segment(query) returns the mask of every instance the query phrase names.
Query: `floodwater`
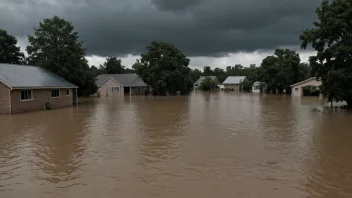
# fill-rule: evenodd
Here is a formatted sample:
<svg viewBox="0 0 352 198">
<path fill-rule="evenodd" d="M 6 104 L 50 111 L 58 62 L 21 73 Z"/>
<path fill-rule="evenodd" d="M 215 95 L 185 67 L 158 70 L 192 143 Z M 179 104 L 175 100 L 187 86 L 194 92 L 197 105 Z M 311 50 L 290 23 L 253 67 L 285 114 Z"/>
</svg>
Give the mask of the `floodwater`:
<svg viewBox="0 0 352 198">
<path fill-rule="evenodd" d="M 260 95 L 228 93 L 207 93 L 198 92 L 186 97 L 128 97 L 117 99 L 90 99 L 78 107 L 22 114 L 0 116 L 0 198 L 20 197 L 41 198 L 47 197 L 78 198 L 114 197 L 173 198 L 187 197 L 218 198 L 232 197 L 245 198 L 275 198 L 324 197 L 329 198 L 352 197 L 352 112 L 323 109 L 323 103 L 317 98 L 292 99 L 288 96 Z"/>
</svg>

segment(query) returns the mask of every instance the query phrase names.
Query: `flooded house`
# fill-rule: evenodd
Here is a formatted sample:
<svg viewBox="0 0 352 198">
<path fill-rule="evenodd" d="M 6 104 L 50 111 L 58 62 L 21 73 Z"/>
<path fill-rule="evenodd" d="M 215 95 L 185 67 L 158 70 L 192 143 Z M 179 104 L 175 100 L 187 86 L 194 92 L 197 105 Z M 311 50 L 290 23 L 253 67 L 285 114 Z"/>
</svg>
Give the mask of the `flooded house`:
<svg viewBox="0 0 352 198">
<path fill-rule="evenodd" d="M 145 93 L 149 88 L 148 86 L 141 78 L 138 74 L 134 73 L 129 73 L 131 74 L 103 74 L 96 77 L 96 84 L 98 88 L 98 94 L 105 97 L 112 96 L 136 95 L 146 94 Z"/>
<path fill-rule="evenodd" d="M 264 82 L 259 82 L 257 81 L 253 83 L 252 88 L 252 93 L 260 93 L 264 92 L 264 91 L 266 88 L 266 83 Z"/>
<path fill-rule="evenodd" d="M 300 97 L 304 95 L 303 92 L 304 87 L 312 87 L 310 86 L 318 87 L 322 85 L 322 81 L 319 80 L 314 77 L 313 77 L 297 83 L 292 85 L 291 84 L 292 96 L 296 96 Z"/>
<path fill-rule="evenodd" d="M 0 64 L 0 114 L 6 114 L 28 112 L 33 111 L 44 110 L 46 104 L 50 103 L 51 108 L 59 108 L 73 106 L 73 99 L 77 97 L 73 94 L 78 92 L 73 90 L 78 88 L 77 86 L 54 74 L 42 68 L 34 66 L 28 66 L 8 64 Z"/>
<path fill-rule="evenodd" d="M 234 91 L 239 91 L 243 90 L 243 83 L 246 79 L 246 76 L 228 76 L 226 80 L 222 83 L 224 86 L 225 90 Z"/>
</svg>

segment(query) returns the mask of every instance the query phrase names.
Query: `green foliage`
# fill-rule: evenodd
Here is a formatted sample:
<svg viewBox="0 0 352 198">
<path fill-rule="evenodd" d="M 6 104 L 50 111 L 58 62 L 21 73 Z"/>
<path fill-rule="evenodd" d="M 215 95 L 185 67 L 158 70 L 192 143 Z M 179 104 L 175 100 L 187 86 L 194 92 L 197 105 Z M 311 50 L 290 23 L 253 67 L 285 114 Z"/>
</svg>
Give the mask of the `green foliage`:
<svg viewBox="0 0 352 198">
<path fill-rule="evenodd" d="M 307 87 L 303 87 L 303 95 L 306 96 L 319 96 L 320 94 L 320 89 L 319 91 L 318 87 L 312 86 L 305 86 Z"/>
<path fill-rule="evenodd" d="M 192 82 L 196 82 L 200 77 L 201 75 L 202 77 L 202 72 L 200 70 L 196 69 L 195 69 L 191 71 L 191 76 Z"/>
<path fill-rule="evenodd" d="M 50 101 L 46 101 L 45 104 L 45 109 L 48 110 L 52 110 L 52 105 Z"/>
<path fill-rule="evenodd" d="M 24 58 L 24 55 L 21 51 L 20 53 L 20 48 L 16 46 L 17 42 L 17 40 L 15 37 L 8 34 L 7 31 L 0 29 L 0 63 L 20 64 L 22 63 Z"/>
<path fill-rule="evenodd" d="M 147 47 L 148 51 L 147 53 L 141 55 L 141 61 L 137 61 L 133 66 L 133 67 L 142 79 L 149 85 L 153 88 L 153 94 L 162 95 L 166 95 L 167 93 L 175 95 L 179 91 L 181 95 L 188 94 L 192 89 L 193 85 L 191 75 L 191 70 L 188 66 L 190 61 L 184 54 L 173 45 L 168 43 L 153 41 L 151 45 Z"/>
<path fill-rule="evenodd" d="M 113 56 L 114 57 L 108 57 L 105 62 L 102 67 L 101 65 L 102 70 L 103 68 L 104 74 L 120 74 L 124 73 L 125 69 L 125 66 L 122 65 L 122 63 L 121 59 L 117 59 L 117 58 Z"/>
<path fill-rule="evenodd" d="M 260 81 L 263 81 L 267 83 L 267 91 L 276 92 L 277 89 L 281 94 L 285 89 L 286 93 L 291 93 L 290 85 L 301 81 L 307 79 L 309 74 L 308 69 L 309 71 L 309 66 L 305 64 L 300 64 L 300 58 L 298 53 L 294 51 L 286 49 L 276 49 L 274 55 L 266 57 L 262 62 L 260 73 L 259 77 Z"/>
<path fill-rule="evenodd" d="M 79 86 L 79 95 L 84 96 L 88 96 L 96 92 L 97 88 L 95 84 L 95 71 L 88 66 L 88 62 L 85 58 L 85 51 L 82 46 L 82 42 L 78 42 L 78 33 L 74 31 L 74 26 L 69 22 L 56 16 L 55 17 L 47 19 L 39 23 L 39 27 L 35 29 L 34 35 L 28 37 L 29 45 L 26 49 L 28 53 L 28 63 L 42 67 L 54 73 Z"/>
<path fill-rule="evenodd" d="M 307 48 L 308 44 L 312 44 L 312 47 L 318 52 L 317 55 L 310 58 L 310 63 L 312 66 L 312 72 L 314 75 L 322 80 L 323 88 L 323 94 L 327 97 L 328 101 L 336 100 L 337 101 L 346 101 L 350 108 L 352 105 L 352 43 L 352 23 L 352 1 L 348 0 L 336 0 L 330 1 L 324 0 L 321 5 L 316 11 L 318 21 L 314 23 L 314 28 L 304 31 L 300 38 L 302 41 L 302 48 Z"/>
<path fill-rule="evenodd" d="M 201 83 L 199 88 L 203 91 L 209 91 L 217 88 L 217 84 L 218 84 L 217 82 L 208 77 L 206 77 Z"/>
</svg>

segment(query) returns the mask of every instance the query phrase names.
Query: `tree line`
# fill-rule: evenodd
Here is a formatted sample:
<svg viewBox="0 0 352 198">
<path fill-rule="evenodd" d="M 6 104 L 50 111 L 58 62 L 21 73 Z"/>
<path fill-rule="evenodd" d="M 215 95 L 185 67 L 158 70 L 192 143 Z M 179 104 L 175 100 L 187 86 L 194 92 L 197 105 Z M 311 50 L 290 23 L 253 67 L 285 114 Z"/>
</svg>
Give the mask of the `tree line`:
<svg viewBox="0 0 352 198">
<path fill-rule="evenodd" d="M 97 87 L 94 82 L 95 76 L 105 73 L 109 74 L 118 73 L 129 73 L 136 72 L 142 77 L 144 81 L 152 87 L 154 94 L 164 95 L 168 94 L 187 94 L 192 90 L 193 84 L 201 75 L 206 76 L 216 75 L 223 82 L 227 76 L 247 76 L 247 82 L 243 88 L 248 89 L 254 81 L 266 82 L 268 92 L 291 93 L 290 85 L 313 76 L 323 81 L 322 92 L 329 101 L 346 101 L 351 108 L 352 104 L 352 27 L 351 20 L 352 1 L 346 0 L 323 0 L 321 6 L 317 8 L 316 12 L 318 19 L 313 28 L 304 31 L 300 37 L 302 49 L 306 49 L 310 44 L 317 51 L 317 55 L 310 57 L 309 64 L 301 62 L 299 55 L 296 51 L 285 49 L 276 49 L 274 54 L 265 58 L 259 66 L 251 65 L 247 67 L 240 65 L 229 66 L 224 69 L 205 66 L 202 71 L 189 68 L 190 60 L 178 49 L 173 44 L 162 42 L 152 42 L 147 48 L 147 52 L 141 55 L 131 69 L 123 66 L 121 60 L 114 57 L 108 57 L 104 65 L 89 67 L 85 57 L 86 53 L 76 31 L 71 23 L 56 16 L 48 19 L 44 19 L 34 31 L 33 35 L 28 37 L 29 43 L 26 49 L 28 57 L 24 55 L 16 45 L 17 41 L 15 37 L 10 35 L 4 30 L 0 30 L 0 63 L 27 64 L 43 67 L 80 87 L 79 95 L 89 95 L 96 92 Z"/>
</svg>

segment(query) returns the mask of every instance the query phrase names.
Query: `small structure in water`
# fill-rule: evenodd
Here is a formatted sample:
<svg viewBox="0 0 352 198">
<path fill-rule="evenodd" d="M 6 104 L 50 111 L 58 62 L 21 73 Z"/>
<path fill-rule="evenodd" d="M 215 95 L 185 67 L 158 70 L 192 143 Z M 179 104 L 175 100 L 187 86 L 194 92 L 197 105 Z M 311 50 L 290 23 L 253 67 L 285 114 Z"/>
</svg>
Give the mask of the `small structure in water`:
<svg viewBox="0 0 352 198">
<path fill-rule="evenodd" d="M 322 82 L 318 80 L 315 77 L 308 79 L 297 83 L 292 85 L 291 84 L 292 96 L 296 96 L 300 97 L 303 96 L 303 89 L 304 87 L 313 86 L 318 87 L 322 85 Z"/>
</svg>

